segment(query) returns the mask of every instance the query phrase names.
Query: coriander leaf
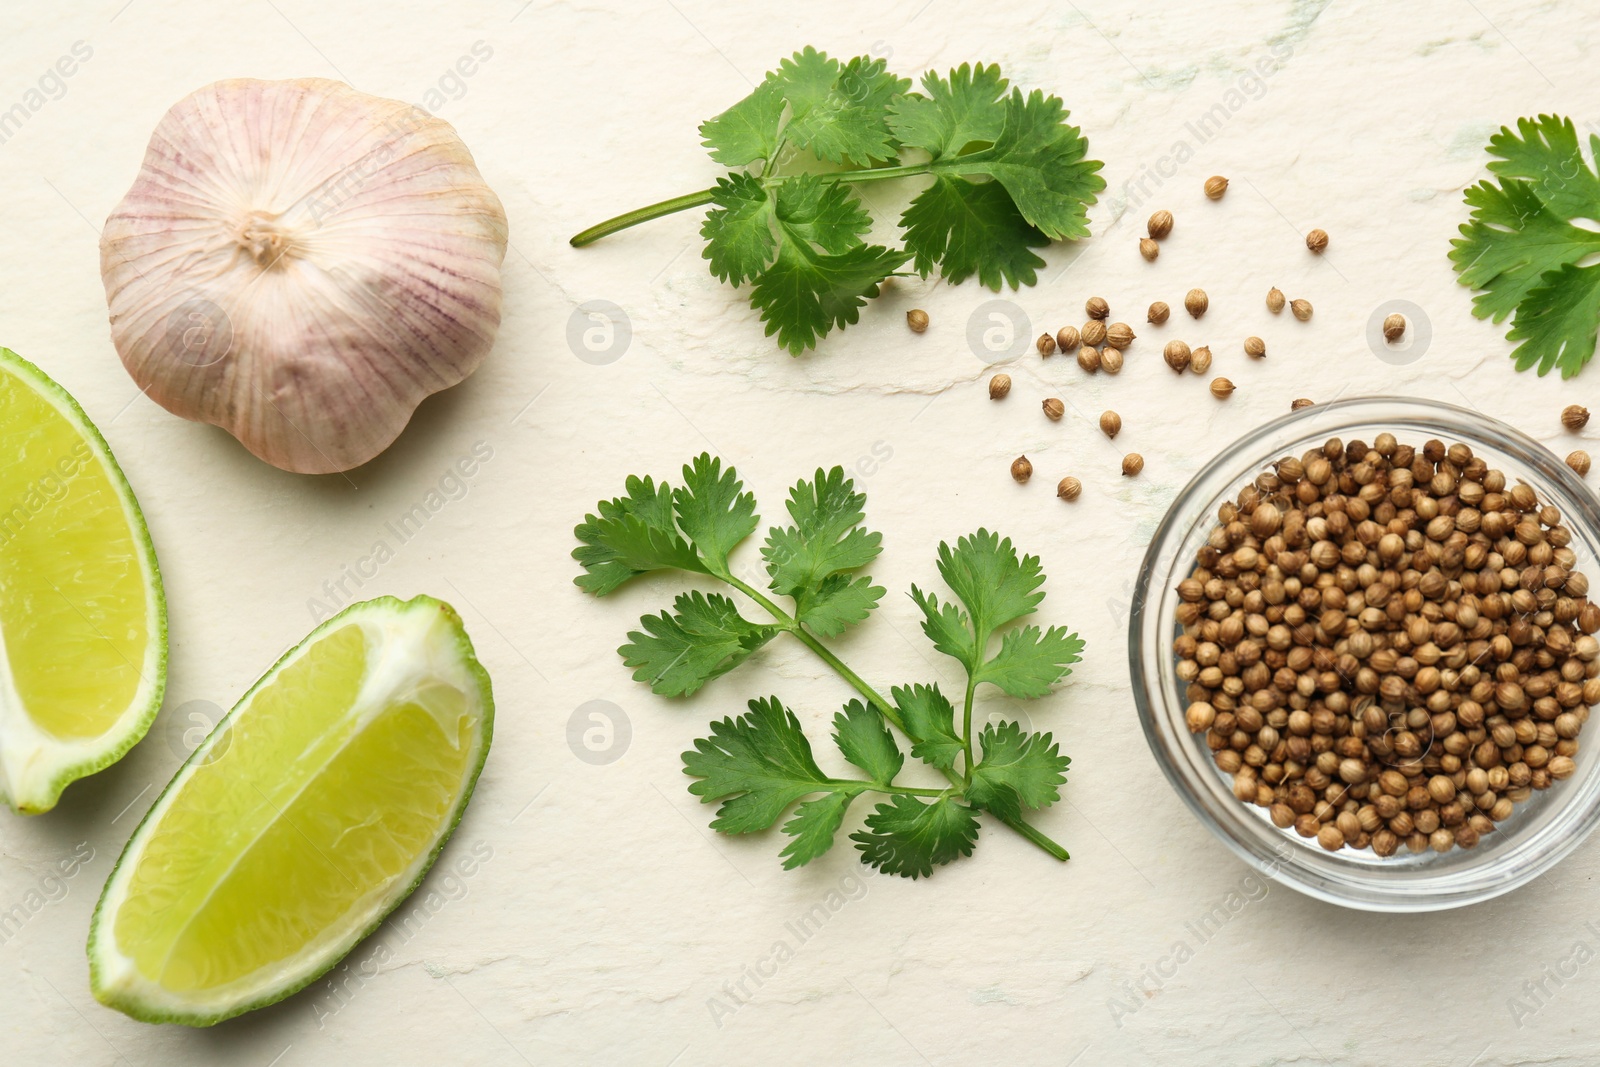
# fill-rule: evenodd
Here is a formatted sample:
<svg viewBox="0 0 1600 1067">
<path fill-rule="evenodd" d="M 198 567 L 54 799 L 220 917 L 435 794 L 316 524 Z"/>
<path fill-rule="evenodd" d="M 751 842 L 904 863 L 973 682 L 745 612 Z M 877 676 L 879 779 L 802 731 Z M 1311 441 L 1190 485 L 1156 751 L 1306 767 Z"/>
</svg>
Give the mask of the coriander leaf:
<svg viewBox="0 0 1600 1067">
<path fill-rule="evenodd" d="M 794 869 L 825 853 L 832 846 L 834 836 L 853 797 L 850 792 L 836 791 L 802 802 L 798 805 L 792 818 L 783 824 L 782 831 L 793 839 L 781 850 L 785 869 Z"/>
<path fill-rule="evenodd" d="M 844 706 L 844 710 L 836 714 L 833 721 L 835 743 L 848 761 L 865 772 L 874 784 L 888 786 L 903 767 L 903 756 L 879 713 L 858 700 L 852 700 Z"/>
<path fill-rule="evenodd" d="M 905 145 L 925 150 L 936 159 L 957 155 L 977 141 L 985 146 L 999 138 L 1005 119 L 1004 97 L 1010 82 L 1001 75 L 999 66 L 962 64 L 946 79 L 931 71 L 923 75 L 922 84 L 925 95 L 911 94 L 891 105 L 890 127 Z"/>
<path fill-rule="evenodd" d="M 955 285 L 976 274 L 983 285 L 998 292 L 1005 283 L 1015 288 L 1035 284 L 1044 260 L 1030 250 L 1050 244 L 1047 237 L 1024 219 L 1006 189 L 997 182 L 974 183 L 964 179 L 941 175 L 914 199 L 901 218 L 906 248 L 913 254 L 915 269 L 925 279 L 937 264 L 947 281 Z"/>
<path fill-rule="evenodd" d="M 982 651 L 975 643 L 968 616 L 951 603 L 941 604 L 935 595 L 924 593 L 914 584 L 909 594 L 924 614 L 922 629 L 938 651 L 958 660 L 971 672 L 977 668 Z"/>
<path fill-rule="evenodd" d="M 770 589 L 790 597 L 819 587 L 823 579 L 838 572 L 856 570 L 872 562 L 881 551 L 881 535 L 863 529 L 865 494 L 858 492 L 840 465 L 827 471 L 818 468 L 812 481 L 800 480 L 790 490 L 786 508 L 795 525 L 770 530 L 762 552 L 771 579 Z"/>
<path fill-rule="evenodd" d="M 871 218 L 852 191 L 845 185 L 808 174 L 784 182 L 778 189 L 775 206 L 775 217 L 786 239 L 816 246 L 826 253 L 844 253 L 860 245 L 862 236 L 871 229 Z"/>
<path fill-rule="evenodd" d="M 831 790 L 833 783 L 816 765 L 810 746 L 796 717 L 775 697 L 749 701 L 749 712 L 736 719 L 725 718 L 712 724 L 710 737 L 695 740 L 693 750 L 682 753 L 685 773 L 698 779 L 688 789 L 707 803 L 724 800 L 711 827 L 725 833 L 747 833 L 771 827 L 790 804 L 808 794 Z"/>
<path fill-rule="evenodd" d="M 1487 165 L 1489 170 L 1505 179 L 1522 179 L 1533 183 L 1542 202 L 1559 217 L 1600 219 L 1600 179 L 1585 158 L 1572 119 L 1542 114 L 1536 118 L 1518 118 L 1516 132 L 1505 126 L 1489 140 L 1488 152 L 1496 158 Z M 1600 137 L 1590 134 L 1591 154 L 1600 154 Z"/>
<path fill-rule="evenodd" d="M 866 828 L 851 835 L 866 862 L 885 873 L 915 878 L 930 876 L 933 866 L 941 866 L 972 852 L 979 830 L 975 809 L 946 795 L 928 803 L 906 794 L 896 794 L 887 802 L 878 804 L 865 821 Z"/>
<path fill-rule="evenodd" d="M 784 241 L 774 264 L 757 279 L 751 294 L 751 303 L 761 314 L 767 336 L 777 335 L 778 343 L 795 355 L 815 346 L 819 339 L 835 328 L 854 324 L 867 300 L 877 296 L 882 282 L 908 260 L 909 254 L 875 245 L 862 245 L 837 255 L 819 254 L 805 245 Z"/>
<path fill-rule="evenodd" d="M 770 159 L 777 151 L 785 105 L 781 86 L 769 77 L 750 94 L 732 107 L 699 126 L 704 145 L 716 161 L 731 168 L 741 167 L 757 160 Z"/>
<path fill-rule="evenodd" d="M 905 724 L 905 732 L 913 741 L 912 754 L 939 769 L 951 768 L 964 749 L 954 725 L 955 708 L 936 686 L 917 685 L 891 689 L 891 696 Z"/>
<path fill-rule="evenodd" d="M 701 227 L 701 234 L 707 243 L 702 255 L 709 263 L 713 276 L 731 284 L 740 284 L 756 276 L 770 264 L 776 252 L 777 238 L 773 228 L 774 202 L 758 179 L 742 172 L 736 172 L 718 180 L 712 199 L 717 206 L 708 214 Z"/>
<path fill-rule="evenodd" d="M 1499 186 L 1486 181 L 1465 190 L 1466 203 L 1473 208 L 1471 219 L 1460 227 L 1461 238 L 1453 239 L 1450 255 L 1462 284 L 1481 290 L 1474 298 L 1474 315 L 1501 323 L 1532 290 L 1540 286 L 1543 276 L 1600 251 L 1600 234 L 1571 225 L 1544 207 L 1531 183 L 1507 178 Z"/>
<path fill-rule="evenodd" d="M 945 582 L 965 605 L 977 637 L 976 652 L 981 653 L 989 635 L 999 627 L 1033 612 L 1045 595 L 1038 589 L 1045 579 L 1037 556 L 1019 557 L 1010 540 L 980 528 L 976 533 L 959 539 L 954 551 L 945 543 L 940 543 L 938 569 Z"/>
<path fill-rule="evenodd" d="M 987 725 L 980 737 L 983 757 L 972 770 L 971 782 L 966 794 L 969 800 L 1005 819 L 1021 817 L 1022 807 L 1043 808 L 1059 799 L 1058 787 L 1065 782 L 1065 773 L 1071 758 L 1061 755 L 1050 734 L 1026 734 L 1013 722 L 1007 721 L 997 725 Z"/>
<path fill-rule="evenodd" d="M 605 596 L 632 577 L 652 571 L 674 569 L 705 573 L 705 566 L 675 526 L 671 491 L 665 483 L 658 485 L 650 478 L 629 477 L 624 485 L 627 495 L 597 504 L 598 514 L 589 514 L 573 531 L 581 545 L 570 553 L 581 564 L 585 573 L 575 577 L 576 585 L 595 596 Z"/>
<path fill-rule="evenodd" d="M 1084 642 L 1075 634 L 1068 633 L 1065 627 L 1053 627 L 1044 632 L 1034 624 L 1004 633 L 1000 651 L 974 674 L 974 682 L 990 682 L 1013 697 L 1034 698 L 1048 695 L 1052 685 L 1070 672 L 1069 665 L 1079 661 Z"/>
<path fill-rule="evenodd" d="M 1564 379 L 1574 376 L 1594 356 L 1597 330 L 1600 326 L 1600 266 L 1581 267 L 1570 265 L 1544 275 L 1541 286 L 1530 291 L 1517 308 L 1514 324 L 1507 334 L 1509 340 L 1521 342 L 1512 354 L 1519 372 L 1536 365 L 1541 376 L 1559 365 Z"/>
<path fill-rule="evenodd" d="M 642 630 L 628 633 L 628 642 L 618 650 L 628 668 L 634 668 L 633 679 L 649 684 L 655 693 L 666 696 L 689 696 L 711 680 L 732 669 L 780 632 L 777 626 L 754 623 L 741 618 L 733 601 L 724 595 L 695 591 L 679 595 L 674 602 L 675 614 L 666 612 L 641 617 Z"/>
<path fill-rule="evenodd" d="M 865 166 L 894 158 L 898 148 L 888 125 L 888 104 L 909 87 L 910 81 L 888 74 L 883 60 L 858 57 L 843 64 L 809 47 L 783 62 L 773 76 L 791 107 L 791 116 L 783 135 L 791 142 L 828 162 Z"/>
<path fill-rule="evenodd" d="M 835 637 L 849 627 L 864 620 L 886 592 L 884 588 L 873 584 L 869 577 L 852 578 L 842 573 L 826 577 L 814 590 L 805 591 L 797 595 L 796 619 L 819 636 Z"/>
<path fill-rule="evenodd" d="M 673 500 L 679 526 L 706 563 L 715 571 L 725 571 L 730 551 L 752 533 L 758 523 L 753 495 L 744 490 L 734 468 L 722 469 L 720 459 L 703 453 L 683 468 L 684 486 L 674 491 Z"/>
</svg>

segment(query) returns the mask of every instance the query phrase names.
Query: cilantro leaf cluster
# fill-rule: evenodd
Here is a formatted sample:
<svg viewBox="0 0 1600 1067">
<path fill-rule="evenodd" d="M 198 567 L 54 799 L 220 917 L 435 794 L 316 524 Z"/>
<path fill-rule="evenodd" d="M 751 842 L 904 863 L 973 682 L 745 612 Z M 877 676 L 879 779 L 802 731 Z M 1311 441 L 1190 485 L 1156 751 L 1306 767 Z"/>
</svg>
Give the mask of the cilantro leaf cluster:
<svg viewBox="0 0 1600 1067">
<path fill-rule="evenodd" d="M 802 865 L 830 850 L 855 800 L 868 793 L 880 797 L 849 836 L 867 863 L 888 873 L 917 879 L 973 850 L 986 812 L 1064 860 L 1067 852 L 1026 822 L 1028 814 L 1056 803 L 1070 761 L 1049 733 L 1030 733 L 1009 720 L 973 729 L 975 697 L 984 683 L 1021 699 L 1046 696 L 1080 658 L 1084 642 L 1064 628 L 1021 624 L 1042 602 L 1044 577 L 1038 558 L 1019 554 L 1010 541 L 984 529 L 938 548 L 937 568 L 951 599 L 913 586 L 911 593 L 935 648 L 958 661 L 968 680 L 959 708 L 935 683 L 910 682 L 882 695 L 847 667 L 822 641 L 864 621 L 886 592 L 862 573 L 881 553 L 881 535 L 864 528 L 865 497 L 838 466 L 797 482 L 786 501 L 789 524 L 770 528 L 760 549 L 767 589 L 757 589 L 735 573 L 731 555 L 759 526 L 754 501 L 731 467 L 704 453 L 683 468 L 680 488 L 638 477 L 627 479 L 622 496 L 603 502 L 576 527 L 579 588 L 604 597 L 638 574 L 678 571 L 718 580 L 766 614 L 748 619 L 732 596 L 693 590 L 678 595 L 670 610 L 644 616 L 619 651 L 634 677 L 664 696 L 688 696 L 735 667 L 780 634 L 795 637 L 828 663 L 859 694 L 833 716 L 831 740 L 849 772 L 833 775 L 820 766 L 799 717 L 776 696 L 750 700 L 746 713 L 721 719 L 681 757 L 691 793 L 718 806 L 712 828 L 738 835 L 778 827 L 787 840 L 780 854 L 786 869 Z M 944 779 L 942 786 L 911 785 L 903 781 L 908 752 Z M 865 140 L 839 151 L 872 150 Z"/>
<path fill-rule="evenodd" d="M 1600 251 L 1600 232 L 1572 224 L 1574 220 L 1600 221 L 1600 177 L 1593 162 L 1600 157 L 1600 137 L 1591 133 L 1586 157 L 1571 119 L 1543 115 L 1518 119 L 1516 131 L 1504 126 L 1489 142 L 1490 171 L 1498 181 L 1484 180 L 1466 190 L 1465 201 L 1472 210 L 1449 254 L 1462 284 L 1481 290 L 1474 299 L 1474 315 L 1499 323 L 1512 316 L 1508 339 L 1518 343 L 1512 354 L 1518 371 L 1535 367 L 1541 376 L 1558 367 L 1564 379 L 1577 375 L 1593 356 L 1600 327 L 1600 264 L 1579 265 Z"/>
<path fill-rule="evenodd" d="M 928 71 L 916 92 L 879 59 L 858 56 L 843 62 L 809 47 L 782 62 L 751 94 L 699 128 L 712 159 L 731 169 L 713 188 L 620 216 L 572 238 L 577 246 L 650 218 L 706 203 L 713 205 L 700 229 L 711 273 L 729 285 L 748 285 L 750 300 L 771 335 L 793 355 L 814 347 L 829 331 L 857 323 L 861 307 L 909 263 L 924 279 L 936 270 L 953 284 L 974 276 L 991 289 L 1035 284 L 1043 260 L 1034 252 L 1052 241 L 1088 236 L 1087 211 L 1105 186 L 1100 162 L 1087 158 L 1087 143 L 1058 97 L 1013 88 L 996 65 L 963 65 L 944 76 Z M 856 190 L 860 183 L 915 176 L 932 177 L 899 217 L 903 248 L 868 242 L 873 220 Z"/>
</svg>

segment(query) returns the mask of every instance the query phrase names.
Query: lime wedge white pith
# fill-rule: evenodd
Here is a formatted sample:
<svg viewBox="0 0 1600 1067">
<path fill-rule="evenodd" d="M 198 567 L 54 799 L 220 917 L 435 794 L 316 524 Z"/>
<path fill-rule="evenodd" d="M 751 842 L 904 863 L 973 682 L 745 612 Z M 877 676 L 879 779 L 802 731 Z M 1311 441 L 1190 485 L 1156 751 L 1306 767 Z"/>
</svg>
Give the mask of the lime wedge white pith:
<svg viewBox="0 0 1600 1067">
<path fill-rule="evenodd" d="M 0 637 L 0 798 L 19 812 L 36 813 L 52 809 L 66 785 L 117 760 L 144 735 L 162 702 L 166 666 L 166 615 L 159 570 L 139 506 L 103 438 L 71 396 L 33 364 L 0 347 Z"/>
<path fill-rule="evenodd" d="M 333 966 L 415 888 L 461 817 L 488 751 L 494 718 L 490 684 L 453 609 L 435 599 L 419 597 L 405 603 L 386 597 L 356 605 L 318 627 L 259 680 L 184 764 L 132 836 L 105 887 L 92 923 L 88 945 L 93 992 L 99 1000 L 138 1019 L 207 1025 L 289 996 Z"/>
</svg>

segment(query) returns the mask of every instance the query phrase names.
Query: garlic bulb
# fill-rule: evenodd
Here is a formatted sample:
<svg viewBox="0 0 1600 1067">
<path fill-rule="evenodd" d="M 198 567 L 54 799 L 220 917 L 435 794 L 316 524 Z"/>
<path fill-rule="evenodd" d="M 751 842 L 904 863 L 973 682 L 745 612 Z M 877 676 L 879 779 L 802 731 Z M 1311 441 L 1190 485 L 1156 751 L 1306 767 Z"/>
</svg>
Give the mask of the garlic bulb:
<svg viewBox="0 0 1600 1067">
<path fill-rule="evenodd" d="M 410 104 L 371 96 L 326 79 L 270 81 L 243 79 L 213 83 L 177 103 L 157 125 L 135 184 L 107 221 L 100 246 L 113 341 L 134 382 L 178 416 L 224 427 L 261 460 L 304 474 L 342 471 L 368 461 L 392 443 L 424 396 L 458 383 L 477 368 L 493 343 L 501 315 L 501 266 L 508 238 L 504 211 L 451 126 Z"/>
</svg>

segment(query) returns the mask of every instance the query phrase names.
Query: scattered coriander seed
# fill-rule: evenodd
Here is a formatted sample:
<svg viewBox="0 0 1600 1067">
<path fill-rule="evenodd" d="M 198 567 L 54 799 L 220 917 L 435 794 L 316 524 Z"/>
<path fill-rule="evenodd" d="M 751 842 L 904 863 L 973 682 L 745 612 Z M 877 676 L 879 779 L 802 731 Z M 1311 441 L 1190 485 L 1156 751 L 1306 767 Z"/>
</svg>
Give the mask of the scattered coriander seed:
<svg viewBox="0 0 1600 1067">
<path fill-rule="evenodd" d="M 1121 418 L 1115 411 L 1107 410 L 1099 418 L 1099 426 L 1109 439 L 1114 439 L 1120 431 L 1122 424 Z"/>
<path fill-rule="evenodd" d="M 1002 400 L 1009 394 L 1012 383 L 1010 376 L 1003 373 L 993 375 L 989 382 L 988 389 L 990 400 Z"/>
<path fill-rule="evenodd" d="M 1405 334 L 1407 324 L 1404 316 L 1398 313 L 1392 313 L 1384 319 L 1382 326 L 1383 335 L 1386 341 L 1391 344 L 1398 342 Z"/>
<path fill-rule="evenodd" d="M 1126 323 L 1118 322 L 1107 327 L 1106 334 L 1106 342 L 1116 348 L 1126 350 L 1131 344 L 1136 336 L 1131 328 Z"/>
<path fill-rule="evenodd" d="M 1269 290 L 1266 299 L 1266 305 L 1269 311 L 1274 314 L 1280 313 L 1286 305 L 1286 299 L 1281 290 L 1274 287 Z"/>
<path fill-rule="evenodd" d="M 1315 402 L 1307 398 L 1299 398 L 1291 401 L 1291 411 L 1298 410 L 1308 407 L 1313 406 Z"/>
<path fill-rule="evenodd" d="M 1129 477 L 1137 476 L 1142 470 L 1144 466 L 1143 457 L 1137 453 L 1129 453 L 1123 459 L 1121 468 L 1124 476 Z"/>
<path fill-rule="evenodd" d="M 1026 483 L 1034 470 L 1031 463 L 1024 454 L 1011 463 L 1011 475 L 1017 483 Z"/>
<path fill-rule="evenodd" d="M 1254 358 L 1264 358 L 1266 354 L 1266 347 L 1263 339 L 1253 335 L 1246 338 L 1244 342 L 1244 350 L 1247 356 Z"/>
<path fill-rule="evenodd" d="M 1583 450 L 1575 450 L 1566 457 L 1566 464 L 1581 477 L 1586 477 L 1591 469 L 1591 458 L 1588 452 Z"/>
<path fill-rule="evenodd" d="M 1296 299 L 1290 302 L 1290 308 L 1295 318 L 1300 321 L 1307 321 L 1312 317 L 1313 309 L 1309 301 L 1302 299 Z"/>
<path fill-rule="evenodd" d="M 1103 321 L 1091 319 L 1080 328 L 1080 336 L 1083 344 L 1098 347 L 1106 341 L 1108 332 L 1106 325 Z"/>
<path fill-rule="evenodd" d="M 1057 332 L 1056 339 L 1059 350 L 1064 353 L 1075 350 L 1080 342 L 1080 335 L 1078 330 L 1071 326 L 1064 326 Z"/>
<path fill-rule="evenodd" d="M 1098 372 L 1102 365 L 1102 355 L 1099 349 L 1086 344 L 1079 349 L 1077 356 L 1077 361 L 1080 367 L 1085 371 L 1092 374 Z"/>
<path fill-rule="evenodd" d="M 1187 311 L 1193 318 L 1198 319 L 1206 312 L 1209 304 L 1207 295 L 1203 290 L 1196 288 L 1189 291 L 1186 295 L 1184 303 Z"/>
<path fill-rule="evenodd" d="M 1190 364 L 1192 356 L 1189 346 L 1181 340 L 1174 340 L 1167 343 L 1163 351 L 1163 357 L 1168 366 L 1174 371 L 1181 374 Z"/>
<path fill-rule="evenodd" d="M 1576 404 L 1565 407 L 1561 414 L 1561 422 L 1566 429 L 1575 432 L 1582 430 L 1589 421 L 1590 413 L 1586 407 Z"/>
<path fill-rule="evenodd" d="M 1235 387 L 1231 380 L 1225 377 L 1216 377 L 1210 384 L 1210 393 L 1219 400 L 1226 400 L 1235 391 Z"/>
<path fill-rule="evenodd" d="M 908 327 L 915 333 L 923 333 L 929 326 L 929 315 L 923 309 L 912 309 L 905 314 Z"/>
<path fill-rule="evenodd" d="M 1124 358 L 1122 350 L 1109 346 L 1101 349 L 1100 366 L 1108 375 L 1117 375 L 1123 367 Z"/>
<path fill-rule="evenodd" d="M 1320 254 L 1326 249 L 1329 239 L 1328 235 L 1324 230 L 1317 228 L 1308 232 L 1305 239 L 1306 245 L 1311 252 Z"/>
<path fill-rule="evenodd" d="M 1139 250 L 1142 257 L 1147 261 L 1153 261 L 1157 259 L 1160 253 L 1160 246 L 1156 241 L 1147 237 L 1139 239 Z"/>
<path fill-rule="evenodd" d="M 1052 421 L 1058 421 L 1063 417 L 1065 408 L 1063 403 L 1060 399 L 1052 397 L 1043 401 L 1042 408 L 1046 417 Z"/>
<path fill-rule="evenodd" d="M 1197 375 L 1205 375 L 1209 370 L 1212 363 L 1212 353 L 1208 346 L 1200 346 L 1193 350 L 1189 366 L 1189 370 Z"/>
<path fill-rule="evenodd" d="M 1158 210 L 1149 217 L 1147 224 L 1147 231 L 1150 238 L 1163 241 L 1170 233 L 1174 223 L 1174 218 L 1170 211 L 1164 210 Z"/>
<path fill-rule="evenodd" d="M 1055 338 L 1047 332 L 1041 334 L 1036 341 L 1036 348 L 1041 357 L 1048 357 L 1056 351 L 1057 344 Z"/>
<path fill-rule="evenodd" d="M 1057 488 L 1057 495 L 1061 500 L 1069 502 L 1075 501 L 1080 496 L 1082 489 L 1081 481 L 1074 477 L 1068 476 L 1061 479 Z"/>
<path fill-rule="evenodd" d="M 1086 314 L 1092 319 L 1104 320 L 1109 314 L 1109 305 L 1103 298 L 1096 296 L 1086 301 L 1085 308 Z"/>
<path fill-rule="evenodd" d="M 1150 306 L 1147 313 L 1147 322 L 1158 325 L 1163 324 L 1168 320 L 1170 313 L 1170 308 L 1165 302 L 1155 301 Z"/>
<path fill-rule="evenodd" d="M 1223 197 L 1229 185 L 1229 179 L 1220 175 L 1215 175 L 1208 178 L 1204 184 L 1204 192 L 1209 199 L 1217 200 Z"/>
</svg>

